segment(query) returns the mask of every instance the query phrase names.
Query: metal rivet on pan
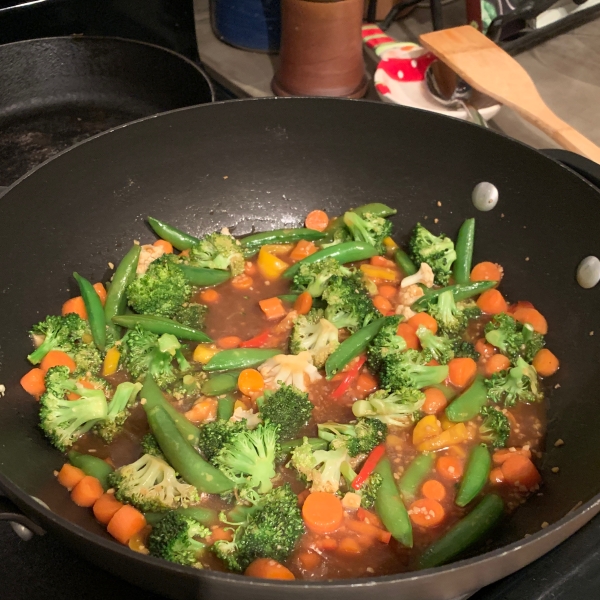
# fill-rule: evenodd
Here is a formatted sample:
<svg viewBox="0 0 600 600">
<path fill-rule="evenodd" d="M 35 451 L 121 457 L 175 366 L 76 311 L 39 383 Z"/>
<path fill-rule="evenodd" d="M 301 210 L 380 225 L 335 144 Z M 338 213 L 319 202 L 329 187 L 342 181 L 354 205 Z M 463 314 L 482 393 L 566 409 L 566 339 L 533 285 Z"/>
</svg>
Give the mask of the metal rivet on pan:
<svg viewBox="0 0 600 600">
<path fill-rule="evenodd" d="M 498 189 L 492 184 L 488 182 L 481 182 L 475 186 L 472 193 L 472 202 L 477 209 L 481 211 L 490 211 L 495 207 L 498 201 L 499 195 Z"/>
<path fill-rule="evenodd" d="M 10 522 L 11 527 L 20 538 L 25 541 L 28 541 L 34 537 L 34 533 L 29 529 L 23 525 L 15 522 Z"/>
<path fill-rule="evenodd" d="M 580 286 L 586 289 L 592 288 L 600 282 L 600 259 L 595 256 L 588 256 L 582 260 L 577 269 L 577 280 Z"/>
</svg>

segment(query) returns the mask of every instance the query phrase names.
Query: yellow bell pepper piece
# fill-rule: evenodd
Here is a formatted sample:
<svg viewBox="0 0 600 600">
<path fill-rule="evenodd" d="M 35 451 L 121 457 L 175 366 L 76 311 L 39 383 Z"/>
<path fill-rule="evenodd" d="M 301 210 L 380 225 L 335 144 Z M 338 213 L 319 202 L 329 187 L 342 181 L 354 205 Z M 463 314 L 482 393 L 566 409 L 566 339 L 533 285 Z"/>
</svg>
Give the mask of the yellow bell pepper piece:
<svg viewBox="0 0 600 600">
<path fill-rule="evenodd" d="M 198 344 L 195 349 L 193 355 L 193 361 L 204 364 L 208 363 L 213 356 L 219 352 L 219 349 L 213 344 Z"/>
<path fill-rule="evenodd" d="M 368 277 L 370 278 L 393 282 L 399 281 L 399 274 L 396 270 L 386 267 L 381 267 L 375 266 L 368 264 L 364 264 L 360 266 L 361 271 Z"/>
<path fill-rule="evenodd" d="M 115 347 L 111 347 L 107 352 L 103 361 L 102 376 L 106 377 L 114 374 L 118 369 L 120 358 L 121 352 Z"/>
<path fill-rule="evenodd" d="M 437 436 L 442 433 L 442 427 L 439 421 L 435 415 L 427 415 L 420 420 L 416 425 L 413 431 L 413 444 L 416 446 L 428 439 Z"/>
<path fill-rule="evenodd" d="M 396 250 L 399 247 L 397 243 L 390 237 L 387 237 L 383 239 L 383 243 L 387 249 L 392 251 Z"/>
<path fill-rule="evenodd" d="M 260 272 L 265 279 L 272 280 L 279 278 L 280 276 L 290 265 L 276 256 L 276 253 L 281 253 L 281 246 L 271 245 L 266 245 L 261 248 L 258 256 L 257 265 Z"/>
<path fill-rule="evenodd" d="M 454 425 L 454 423 L 449 420 L 447 416 L 446 416 L 444 412 L 439 418 L 443 431 L 448 429 Z"/>
<path fill-rule="evenodd" d="M 244 410 L 244 411 L 248 410 L 248 405 L 247 407 L 246 403 L 239 399 L 235 401 L 234 406 L 234 411 L 238 409 Z"/>
<path fill-rule="evenodd" d="M 460 444 L 467 441 L 469 437 L 468 431 L 464 423 L 458 423 L 436 436 L 428 439 L 418 444 L 417 448 L 419 452 L 431 452 L 447 448 L 454 445 Z"/>
</svg>

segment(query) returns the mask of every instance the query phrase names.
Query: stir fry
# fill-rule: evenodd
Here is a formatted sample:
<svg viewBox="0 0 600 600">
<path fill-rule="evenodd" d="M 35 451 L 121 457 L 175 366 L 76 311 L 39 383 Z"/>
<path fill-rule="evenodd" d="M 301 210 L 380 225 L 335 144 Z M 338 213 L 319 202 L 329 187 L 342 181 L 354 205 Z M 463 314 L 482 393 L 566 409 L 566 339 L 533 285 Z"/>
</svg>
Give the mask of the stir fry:
<svg viewBox="0 0 600 600">
<path fill-rule="evenodd" d="M 545 346 L 546 318 L 528 301 L 508 302 L 499 289 L 505 274 L 501 266 L 488 261 L 473 265 L 475 219 L 466 219 L 454 241 L 417 223 L 404 250 L 395 242 L 390 218 L 397 211 L 382 204 L 368 204 L 332 219 L 318 209 L 307 216 L 304 228 L 276 230 L 236 239 L 226 229 L 198 239 L 152 217 L 147 220 L 159 239 L 152 244 L 133 244 L 108 281 L 94 284 L 74 272 L 81 294 L 65 301 L 60 315 L 50 315 L 32 327 L 31 369 L 20 383 L 39 403 L 40 430 L 67 459 L 55 476 L 77 505 L 89 509 L 112 537 L 136 551 L 188 566 L 234 572 L 260 578 L 312 580 L 380 575 L 437 566 L 458 558 L 543 484 L 536 465 L 544 432 L 544 379 L 557 372 L 559 361 Z"/>
</svg>

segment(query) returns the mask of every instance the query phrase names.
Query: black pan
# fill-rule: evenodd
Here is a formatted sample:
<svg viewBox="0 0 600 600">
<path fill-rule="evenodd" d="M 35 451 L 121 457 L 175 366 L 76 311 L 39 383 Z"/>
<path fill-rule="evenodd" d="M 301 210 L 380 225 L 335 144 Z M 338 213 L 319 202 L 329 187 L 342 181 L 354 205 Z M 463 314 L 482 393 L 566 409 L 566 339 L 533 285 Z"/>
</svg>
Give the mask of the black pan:
<svg viewBox="0 0 600 600">
<path fill-rule="evenodd" d="M 156 45 L 118 38 L 74 36 L 28 40 L 0 46 L 0 186 L 9 185 L 29 170 L 74 144 L 94 135 L 133 120 L 182 107 L 211 102 L 215 99 L 211 84 L 204 72 L 194 63 L 181 55 Z"/>
<path fill-rule="evenodd" d="M 598 381 L 600 318 L 600 288 L 585 291 L 575 283 L 575 267 L 584 256 L 600 253 L 598 234 L 600 192 L 575 173 L 522 144 L 468 124 L 426 112 L 365 102 L 318 99 L 272 99 L 231 102 L 181 110 L 126 126 L 75 147 L 24 177 L 0 201 L 0 380 L 8 390 L 0 403 L 0 481 L 7 495 L 34 521 L 96 564 L 143 587 L 174 598 L 318 599 L 362 600 L 367 593 L 383 599 L 448 600 L 514 572 L 565 540 L 600 510 L 600 430 Z M 331 215 L 372 200 L 396 206 L 395 230 L 406 233 L 418 219 L 453 236 L 465 217 L 478 217 L 475 260 L 496 260 L 507 269 L 503 290 L 511 300 L 528 299 L 541 309 L 550 324 L 548 343 L 563 362 L 549 393 L 548 450 L 540 464 L 545 483 L 542 492 L 501 523 L 491 541 L 452 565 L 422 572 L 360 580 L 315 583 L 254 581 L 240 576 L 183 568 L 136 554 L 112 542 L 93 519 L 89 510 L 76 508 L 51 474 L 64 460 L 37 431 L 37 406 L 19 387 L 19 378 L 28 368 L 25 358 L 30 346 L 26 331 L 34 321 L 57 310 L 72 285 L 71 274 L 75 270 L 95 280 L 108 277 L 107 263 L 118 261 L 132 239 L 153 240 L 144 219 L 150 213 L 196 235 L 228 225 L 236 234 L 299 224 L 310 209 L 325 208 Z M 479 214 L 469 200 L 473 186 L 482 181 L 494 182 L 501 193 L 497 209 Z M 33 497 L 41 498 L 52 510 L 44 509 Z M 561 447 L 553 446 L 558 437 L 566 443 Z"/>
</svg>

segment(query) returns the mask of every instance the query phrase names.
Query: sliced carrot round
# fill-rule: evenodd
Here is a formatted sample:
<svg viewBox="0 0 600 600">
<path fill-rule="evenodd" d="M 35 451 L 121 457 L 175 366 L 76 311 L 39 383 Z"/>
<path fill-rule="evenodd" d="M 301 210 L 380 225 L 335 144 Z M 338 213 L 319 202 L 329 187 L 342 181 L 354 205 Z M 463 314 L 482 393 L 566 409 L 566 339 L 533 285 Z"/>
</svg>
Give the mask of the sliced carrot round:
<svg viewBox="0 0 600 600">
<path fill-rule="evenodd" d="M 93 284 L 93 287 L 101 301 L 102 305 L 104 305 L 106 300 L 107 294 L 107 292 L 105 286 L 100 282 Z"/>
<path fill-rule="evenodd" d="M 305 223 L 306 228 L 322 232 L 326 229 L 329 223 L 329 217 L 324 211 L 320 210 L 313 210 L 308 214 L 306 218 Z"/>
<path fill-rule="evenodd" d="M 119 509 L 114 515 L 107 526 L 108 533 L 123 544 L 127 544 L 130 539 L 136 534 L 140 532 L 146 525 L 146 520 L 143 514 L 138 510 L 132 506 L 126 504 Z"/>
<path fill-rule="evenodd" d="M 375 306 L 382 314 L 387 315 L 394 309 L 389 299 L 379 294 L 374 296 L 372 300 Z"/>
<path fill-rule="evenodd" d="M 391 285 L 383 284 L 378 286 L 378 293 L 382 296 L 389 300 L 391 300 L 396 296 L 398 292 L 398 288 Z"/>
<path fill-rule="evenodd" d="M 517 486 L 522 486 L 530 490 L 536 487 L 540 483 L 541 479 L 539 472 L 531 460 L 521 454 L 512 454 L 501 466 L 502 473 L 507 483 Z"/>
<path fill-rule="evenodd" d="M 299 314 L 304 315 L 308 314 L 312 307 L 313 301 L 312 297 L 310 293 L 305 291 L 300 294 L 297 298 L 294 303 L 294 308 Z"/>
<path fill-rule="evenodd" d="M 334 532 L 342 525 L 344 516 L 344 510 L 341 501 L 334 494 L 323 492 L 312 492 L 306 499 L 302 507 L 302 515 L 306 525 L 311 531 L 321 534 L 330 533 Z"/>
<path fill-rule="evenodd" d="M 58 472 L 57 479 L 60 484 L 61 485 L 69 490 L 71 490 L 86 476 L 84 472 L 80 469 L 66 462 L 62 467 L 60 471 Z"/>
<path fill-rule="evenodd" d="M 485 364 L 485 374 L 489 377 L 495 373 L 508 369 L 510 366 L 510 360 L 505 356 L 501 354 L 494 354 L 489 358 Z"/>
<path fill-rule="evenodd" d="M 434 527 L 440 524 L 445 519 L 445 510 L 439 502 L 433 499 L 425 498 L 416 501 L 411 504 L 408 512 L 412 522 L 421 527 Z"/>
<path fill-rule="evenodd" d="M 422 486 L 421 491 L 424 497 L 441 502 L 446 496 L 447 492 L 445 487 L 439 480 L 431 479 L 424 482 Z"/>
<path fill-rule="evenodd" d="M 407 348 L 412 349 L 420 349 L 420 344 L 419 339 L 416 334 L 412 326 L 407 323 L 401 322 L 398 326 L 397 331 L 397 335 L 403 337 L 407 344 Z"/>
<path fill-rule="evenodd" d="M 29 371 L 21 378 L 20 383 L 22 387 L 26 392 L 39 399 L 39 398 L 45 391 L 45 372 L 40 368 L 34 368 Z"/>
<path fill-rule="evenodd" d="M 242 342 L 241 338 L 237 336 L 225 336 L 217 339 L 217 346 L 221 349 L 234 349 L 239 347 Z"/>
<path fill-rule="evenodd" d="M 490 357 L 496 353 L 496 350 L 494 346 L 486 342 L 485 338 L 479 338 L 475 344 L 475 351 L 479 353 L 482 358 L 486 359 Z"/>
<path fill-rule="evenodd" d="M 82 507 L 91 507 L 104 494 L 104 490 L 99 480 L 94 477 L 86 475 L 73 489 L 71 493 L 71 497 L 74 503 Z"/>
<path fill-rule="evenodd" d="M 500 292 L 496 289 L 491 289 L 482 293 L 477 300 L 477 305 L 484 313 L 493 315 L 506 312 L 508 308 L 508 304 Z"/>
<path fill-rule="evenodd" d="M 408 324 L 416 331 L 419 327 L 419 326 L 423 326 L 430 330 L 432 333 L 436 334 L 438 330 L 438 325 L 435 319 L 431 316 L 425 312 L 421 312 L 416 314 L 408 320 Z"/>
<path fill-rule="evenodd" d="M 453 456 L 442 456 L 437 459 L 435 468 L 440 476 L 451 481 L 455 481 L 461 478 L 463 473 L 463 464 L 461 460 Z"/>
<path fill-rule="evenodd" d="M 545 377 L 553 375 L 559 369 L 559 360 L 550 350 L 543 348 L 536 353 L 532 364 L 540 376 Z"/>
<path fill-rule="evenodd" d="M 499 266 L 491 262 L 485 262 L 479 263 L 473 267 L 470 276 L 471 281 L 475 282 L 478 281 L 495 281 L 499 282 L 502 278 L 503 272 Z"/>
<path fill-rule="evenodd" d="M 239 375 L 237 384 L 239 389 L 244 395 L 249 396 L 255 393 L 262 391 L 264 387 L 264 379 L 260 372 L 255 369 L 249 368 L 243 370 Z"/>
<path fill-rule="evenodd" d="M 68 300 L 63 304 L 61 313 L 63 317 L 67 315 L 67 314 L 74 313 L 80 316 L 82 319 L 87 320 L 88 316 L 82 296 L 78 296 Z"/>
<path fill-rule="evenodd" d="M 208 289 L 201 292 L 200 291 L 199 298 L 202 303 L 208 304 L 215 303 L 219 300 L 220 296 L 216 290 L 212 289 Z"/>
<path fill-rule="evenodd" d="M 521 323 L 531 325 L 535 331 L 543 335 L 546 335 L 548 331 L 548 327 L 547 322 L 543 315 L 535 308 L 523 307 L 517 309 L 513 314 L 514 319 Z"/>
<path fill-rule="evenodd" d="M 425 401 L 421 410 L 427 414 L 436 414 L 445 409 L 448 403 L 445 395 L 440 389 L 433 387 L 424 390 L 425 396 Z"/>
<path fill-rule="evenodd" d="M 240 290 L 246 290 L 252 287 L 254 282 L 252 277 L 245 273 L 236 276 L 231 280 L 231 284 L 235 289 Z"/>
<path fill-rule="evenodd" d="M 477 364 L 472 358 L 468 357 L 453 358 L 448 364 L 449 370 L 449 378 L 451 383 L 458 388 L 463 388 L 468 386 L 475 377 L 477 373 Z"/>
<path fill-rule="evenodd" d="M 293 580 L 296 578 L 291 571 L 275 560 L 268 558 L 257 558 L 247 568 L 244 573 L 246 576 L 264 579 L 287 580 Z"/>
<path fill-rule="evenodd" d="M 163 253 L 169 254 L 173 253 L 173 245 L 169 242 L 165 240 L 161 239 L 154 241 L 153 246 L 161 249 L 165 252 Z"/>
<path fill-rule="evenodd" d="M 56 350 L 50 350 L 42 360 L 40 364 L 41 369 L 45 374 L 51 368 L 57 366 L 67 366 L 72 373 L 76 370 L 76 363 L 69 355 L 62 351 Z"/>
</svg>

